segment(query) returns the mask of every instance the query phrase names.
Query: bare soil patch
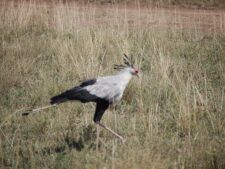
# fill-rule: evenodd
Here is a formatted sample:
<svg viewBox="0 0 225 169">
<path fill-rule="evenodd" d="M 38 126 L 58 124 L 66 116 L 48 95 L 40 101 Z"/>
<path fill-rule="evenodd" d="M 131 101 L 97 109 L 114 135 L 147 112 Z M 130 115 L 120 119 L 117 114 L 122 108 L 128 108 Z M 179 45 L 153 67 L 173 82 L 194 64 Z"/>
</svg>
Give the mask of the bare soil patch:
<svg viewBox="0 0 225 169">
<path fill-rule="evenodd" d="M 115 5 L 110 4 L 108 5 L 97 5 L 90 3 L 85 4 L 77 3 L 66 3 L 62 1 L 62 3 L 53 3 L 48 1 L 40 3 L 27 2 L 23 3 L 32 7 L 35 6 L 35 8 L 44 9 L 48 8 L 46 14 L 49 18 L 49 23 L 52 25 L 62 23 L 57 23 L 58 18 L 55 20 L 55 16 L 66 16 L 70 24 L 74 26 L 85 27 L 105 27 L 110 26 L 134 28 L 142 27 L 149 28 L 167 28 L 185 30 L 202 31 L 210 33 L 221 32 L 225 31 L 225 9 L 198 9 L 175 7 L 164 8 L 160 7 L 142 7 L 138 5 L 136 6 L 127 6 L 115 4 Z M 11 3 L 11 7 L 20 7 L 22 3 L 15 2 Z M 5 2 L 1 4 L 2 8 L 1 9 L 6 7 L 8 3 Z"/>
</svg>

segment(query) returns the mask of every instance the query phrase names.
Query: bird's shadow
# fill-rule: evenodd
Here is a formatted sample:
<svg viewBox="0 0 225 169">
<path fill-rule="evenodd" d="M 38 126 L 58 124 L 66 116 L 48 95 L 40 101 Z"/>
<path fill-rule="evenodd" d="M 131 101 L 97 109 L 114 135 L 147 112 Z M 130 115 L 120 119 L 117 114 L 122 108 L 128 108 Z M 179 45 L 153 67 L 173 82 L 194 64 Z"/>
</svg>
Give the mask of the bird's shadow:
<svg viewBox="0 0 225 169">
<path fill-rule="evenodd" d="M 68 132 L 64 134 L 64 136 L 63 140 L 64 144 L 62 145 L 51 147 L 47 147 L 42 149 L 42 153 L 45 155 L 49 155 L 55 153 L 63 153 L 69 150 L 69 151 L 75 149 L 75 150 L 80 152 L 81 151 L 85 148 L 90 149 L 95 149 L 95 147 L 96 131 L 95 127 L 92 125 L 90 125 L 86 127 L 83 127 L 82 131 L 79 133 L 79 137 L 75 138 L 71 136 Z"/>
</svg>

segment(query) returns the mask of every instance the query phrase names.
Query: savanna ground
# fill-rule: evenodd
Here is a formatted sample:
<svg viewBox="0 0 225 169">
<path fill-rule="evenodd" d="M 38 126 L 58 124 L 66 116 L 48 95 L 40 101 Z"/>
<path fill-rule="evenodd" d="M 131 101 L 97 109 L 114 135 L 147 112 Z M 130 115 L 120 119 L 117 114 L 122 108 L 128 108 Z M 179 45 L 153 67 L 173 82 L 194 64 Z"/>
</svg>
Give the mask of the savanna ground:
<svg viewBox="0 0 225 169">
<path fill-rule="evenodd" d="M 200 10 L 194 9 L 146 7 L 137 6 L 130 7 L 114 4 L 103 6 L 97 6 L 93 4 L 59 3 L 45 3 L 37 4 L 30 2 L 21 3 L 2 3 L 0 9 L 0 145 L 0 168 L 47 168 L 111 168 L 122 169 L 126 168 L 179 169 L 225 169 L 225 48 L 225 10 Z M 142 69 L 140 78 L 134 78 L 129 85 L 121 103 L 107 111 L 103 117 L 102 122 L 111 127 L 126 138 L 125 145 L 105 130 L 101 131 L 101 144 L 96 152 L 96 128 L 92 120 L 95 104 L 66 103 L 45 111 L 25 117 L 20 116 L 20 110 L 31 106 L 36 107 L 48 104 L 49 98 L 77 84 L 84 79 L 113 73 L 113 64 L 121 64 L 123 52 L 134 56 L 136 65 Z"/>
</svg>

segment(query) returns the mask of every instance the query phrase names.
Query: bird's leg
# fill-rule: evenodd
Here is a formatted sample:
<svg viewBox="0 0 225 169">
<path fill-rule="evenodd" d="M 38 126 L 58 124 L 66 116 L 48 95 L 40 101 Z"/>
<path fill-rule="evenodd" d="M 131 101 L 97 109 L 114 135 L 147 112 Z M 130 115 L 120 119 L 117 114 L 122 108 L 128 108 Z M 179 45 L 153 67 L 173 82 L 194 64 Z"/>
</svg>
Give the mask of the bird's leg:
<svg viewBox="0 0 225 169">
<path fill-rule="evenodd" d="M 99 138 L 100 130 L 99 125 L 95 126 L 97 127 L 97 134 L 96 145 L 96 149 L 98 153 L 99 140 Z"/>
<path fill-rule="evenodd" d="M 96 122 L 96 124 L 106 129 L 112 133 L 112 134 L 118 138 L 124 143 L 125 143 L 125 139 L 120 135 L 108 127 L 99 122 Z"/>
</svg>

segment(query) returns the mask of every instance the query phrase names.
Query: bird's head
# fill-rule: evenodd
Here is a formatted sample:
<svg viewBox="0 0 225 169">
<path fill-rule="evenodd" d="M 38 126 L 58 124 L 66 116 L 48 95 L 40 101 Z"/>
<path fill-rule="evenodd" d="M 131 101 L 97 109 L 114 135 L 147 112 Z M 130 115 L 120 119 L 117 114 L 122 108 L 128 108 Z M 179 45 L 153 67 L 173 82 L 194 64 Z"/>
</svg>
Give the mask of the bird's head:
<svg viewBox="0 0 225 169">
<path fill-rule="evenodd" d="M 129 59 L 129 58 L 125 53 L 123 59 L 124 60 L 124 64 L 118 65 L 115 64 L 114 67 L 114 69 L 119 70 L 125 70 L 130 72 L 132 74 L 130 75 L 134 75 L 138 77 L 139 77 L 138 75 L 140 71 L 137 67 L 135 67 L 133 63 L 135 62 L 131 59 Z"/>
</svg>

